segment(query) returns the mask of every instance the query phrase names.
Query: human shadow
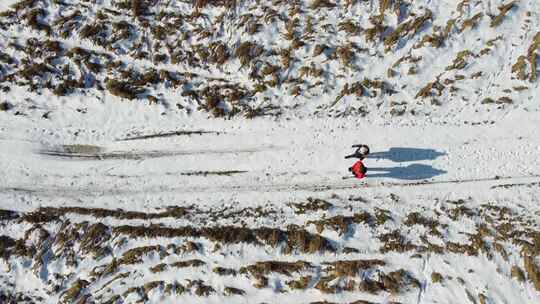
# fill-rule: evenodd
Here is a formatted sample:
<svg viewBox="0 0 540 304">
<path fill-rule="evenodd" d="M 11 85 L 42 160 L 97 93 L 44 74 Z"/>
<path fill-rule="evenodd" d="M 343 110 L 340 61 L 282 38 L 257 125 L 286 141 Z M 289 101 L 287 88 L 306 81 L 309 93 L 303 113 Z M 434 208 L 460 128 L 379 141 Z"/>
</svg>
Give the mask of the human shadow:
<svg viewBox="0 0 540 304">
<path fill-rule="evenodd" d="M 391 147 L 388 151 L 380 152 L 374 152 L 369 154 L 368 158 L 382 159 L 386 159 L 390 160 L 394 162 L 405 162 L 414 161 L 429 160 L 433 160 L 441 156 L 447 155 L 446 153 L 437 151 L 433 149 L 412 148 L 400 147 Z"/>
<path fill-rule="evenodd" d="M 427 179 L 446 173 L 446 171 L 437 169 L 431 166 L 422 164 L 412 164 L 405 167 L 391 167 L 387 168 L 373 167 L 367 167 L 367 176 L 371 178 L 374 177 L 386 177 L 399 179 L 406 180 L 412 180 Z"/>
</svg>

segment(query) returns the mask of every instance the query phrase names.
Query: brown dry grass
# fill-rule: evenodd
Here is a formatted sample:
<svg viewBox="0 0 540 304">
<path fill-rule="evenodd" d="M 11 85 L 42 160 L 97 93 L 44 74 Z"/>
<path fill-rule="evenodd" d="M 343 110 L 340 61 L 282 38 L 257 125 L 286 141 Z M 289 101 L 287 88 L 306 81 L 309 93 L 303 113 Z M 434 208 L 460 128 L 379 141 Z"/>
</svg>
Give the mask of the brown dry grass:
<svg viewBox="0 0 540 304">
<path fill-rule="evenodd" d="M 418 249 L 418 247 L 414 245 L 409 241 L 407 241 L 405 237 L 398 231 L 400 230 L 395 230 L 388 233 L 379 234 L 378 238 L 382 244 L 379 250 L 381 253 L 394 252 L 404 252 L 413 251 Z"/>
<path fill-rule="evenodd" d="M 224 288 L 224 292 L 223 290 L 224 295 L 229 296 L 234 295 L 238 295 L 242 296 L 246 294 L 246 293 L 244 290 L 237 288 L 227 286 L 225 287 Z"/>
<path fill-rule="evenodd" d="M 304 271 L 309 269 L 313 266 L 309 263 L 304 261 L 289 262 L 277 261 L 263 261 L 265 262 L 260 262 L 240 268 L 239 273 L 244 274 L 248 273 L 255 277 L 259 277 L 273 273 L 279 273 L 288 276 L 292 276 L 293 273 Z"/>
<path fill-rule="evenodd" d="M 51 26 L 45 23 L 43 23 L 43 19 L 47 16 L 48 12 L 41 8 L 36 8 L 31 10 L 30 10 L 25 14 L 23 16 L 26 21 L 27 24 L 32 28 L 38 31 L 45 31 L 45 32 L 49 37 L 51 34 L 52 30 Z"/>
<path fill-rule="evenodd" d="M 296 28 L 298 27 L 300 20 L 297 18 L 293 18 L 295 19 L 291 19 L 286 23 L 285 28 L 285 33 L 281 35 L 287 40 L 292 40 L 296 38 Z"/>
<path fill-rule="evenodd" d="M 191 209 L 186 207 L 168 206 L 170 207 L 165 207 L 165 211 L 154 213 L 149 213 L 133 211 L 129 211 L 120 209 L 112 210 L 114 209 L 93 208 L 75 207 L 61 207 L 57 208 L 53 207 L 44 207 L 37 209 L 37 211 L 46 214 L 48 214 L 60 217 L 72 213 L 80 215 L 89 215 L 98 218 L 112 217 L 119 219 L 125 219 L 129 220 L 140 219 L 146 220 L 170 217 L 177 218 L 182 218 L 187 216 Z M 98 150 L 95 152 L 99 152 L 99 148 Z"/>
<path fill-rule="evenodd" d="M 110 253 L 110 249 L 106 245 L 110 239 L 110 229 L 105 225 L 101 223 L 95 223 L 83 228 L 85 229 L 80 240 L 80 247 L 83 254 L 92 253 L 96 258 L 101 257 Z"/>
<path fill-rule="evenodd" d="M 336 54 L 340 61 L 343 66 L 350 67 L 352 64 L 352 62 L 355 57 L 355 52 L 353 51 L 354 47 L 351 43 L 340 46 L 335 50 Z"/>
<path fill-rule="evenodd" d="M 435 283 L 439 283 L 443 282 L 443 277 L 440 273 L 436 272 L 432 272 L 431 277 L 432 282 Z"/>
<path fill-rule="evenodd" d="M 312 56 L 314 57 L 318 56 L 323 53 L 327 48 L 328 50 L 328 46 L 327 46 L 323 44 L 318 44 L 314 47 Z"/>
<path fill-rule="evenodd" d="M 341 31 L 343 31 L 347 33 L 348 35 L 353 36 L 354 36 L 360 33 L 362 29 L 361 28 L 361 27 L 357 25 L 358 24 L 353 21 L 354 20 L 348 19 L 339 23 L 338 28 Z"/>
<path fill-rule="evenodd" d="M 429 83 L 419 91 L 415 97 L 416 98 L 426 98 L 432 96 L 433 96 L 433 90 L 437 90 L 438 92 L 438 96 L 442 96 L 442 92 L 445 88 L 445 86 L 439 82 L 438 78 L 437 80 L 434 81 Z"/>
<path fill-rule="evenodd" d="M 216 64 L 221 65 L 225 64 L 228 60 L 230 56 L 230 54 L 227 45 L 223 43 L 219 42 L 214 42 L 209 45 L 210 54 L 208 58 L 208 62 Z"/>
<path fill-rule="evenodd" d="M 149 1 L 145 0 L 131 0 L 131 8 L 132 12 L 135 17 L 140 17 L 144 15 L 147 11 L 149 5 Z"/>
<path fill-rule="evenodd" d="M 349 260 L 326 263 L 329 267 L 328 271 L 332 276 L 337 277 L 356 277 L 361 270 L 366 270 L 374 268 L 378 266 L 384 266 L 387 264 L 383 260 L 375 259 L 368 260 Z"/>
<path fill-rule="evenodd" d="M 392 5 L 394 1 L 392 0 L 379 0 L 379 11 L 381 15 L 384 15 L 387 9 L 389 9 L 391 5 Z"/>
<path fill-rule="evenodd" d="M 475 28 L 481 19 L 484 15 L 482 12 L 478 13 L 469 19 L 465 20 L 462 24 L 460 31 L 461 32 L 462 32 L 468 28 L 473 29 Z"/>
<path fill-rule="evenodd" d="M 286 282 L 286 285 L 290 287 L 288 288 L 295 289 L 302 289 L 302 290 L 307 288 L 312 279 L 312 276 L 303 276 L 296 280 L 293 280 Z"/>
<path fill-rule="evenodd" d="M 113 95 L 123 98 L 130 99 L 130 100 L 137 99 L 139 94 L 144 93 L 145 89 L 136 87 L 130 83 L 123 81 L 112 79 L 108 79 L 105 83 L 108 91 Z"/>
<path fill-rule="evenodd" d="M 221 267 L 217 266 L 219 267 L 215 267 L 212 271 L 217 274 L 221 276 L 236 276 L 238 272 L 234 269 Z"/>
<path fill-rule="evenodd" d="M 216 290 L 212 287 L 210 285 L 206 285 L 204 281 L 200 280 L 188 280 L 189 283 L 187 284 L 186 288 L 189 289 L 194 289 L 195 296 L 196 295 L 200 297 L 204 296 L 206 297 L 216 292 Z"/>
<path fill-rule="evenodd" d="M 423 47 L 427 44 L 430 44 L 432 47 L 439 48 L 443 46 L 446 39 L 443 35 L 435 34 L 431 35 L 425 35 L 422 39 L 418 44 L 413 47 L 415 48 L 419 48 Z"/>
<path fill-rule="evenodd" d="M 79 279 L 74 282 L 69 289 L 68 289 L 63 293 L 61 297 L 62 299 L 62 303 L 75 303 L 78 298 L 84 293 L 85 287 L 89 285 L 89 282 L 85 280 L 81 280 Z"/>
<path fill-rule="evenodd" d="M 262 47 L 255 43 L 253 42 L 247 41 L 239 44 L 235 51 L 235 57 L 239 59 L 242 65 L 243 66 L 244 66 L 248 65 L 251 61 L 260 56 L 264 51 L 263 47 Z"/>
<path fill-rule="evenodd" d="M 499 15 L 495 16 L 491 21 L 490 25 L 492 28 L 495 27 L 499 26 L 503 21 L 506 14 L 512 9 L 517 6 L 517 1 L 512 1 L 508 3 L 500 6 L 499 7 Z"/>
<path fill-rule="evenodd" d="M 403 38 L 408 35 L 414 35 L 418 33 L 424 26 L 427 21 L 432 19 L 432 12 L 429 10 L 425 10 L 427 11 L 423 15 L 416 18 L 407 22 L 401 24 L 391 33 L 385 37 L 384 42 L 385 50 L 387 51 L 399 41 L 399 39 Z"/>
<path fill-rule="evenodd" d="M 365 29 L 364 32 L 366 39 L 367 42 L 371 42 L 372 43 L 376 42 L 376 38 L 381 36 L 381 34 L 385 31 L 385 27 L 384 27 L 380 25 L 376 25 L 372 27 Z"/>
<path fill-rule="evenodd" d="M 186 292 L 186 288 L 182 284 L 176 283 L 168 283 L 170 284 L 166 284 L 164 289 L 164 293 L 169 295 L 173 293 L 173 291 L 175 295 L 180 295 Z"/>
<path fill-rule="evenodd" d="M 286 246 L 284 250 L 285 253 L 291 253 L 296 250 L 305 253 L 335 252 L 336 250 L 332 245 L 329 240 L 319 235 L 312 234 L 302 229 L 292 226 L 294 227 L 288 227 L 287 234 L 288 234 Z"/>
<path fill-rule="evenodd" d="M 535 260 L 536 260 L 535 256 L 530 254 L 524 253 L 523 259 L 524 261 L 524 265 L 525 271 L 527 275 L 528 280 L 530 281 L 537 291 L 540 291 L 540 269 Z"/>
<path fill-rule="evenodd" d="M 540 50 L 540 31 L 538 32 L 537 32 L 531 44 L 528 49 L 527 56 L 527 60 L 528 60 L 531 67 L 530 82 L 535 82 L 538 78 L 538 68 L 537 64 L 538 60 L 539 57 L 537 52 Z"/>
<path fill-rule="evenodd" d="M 294 213 L 299 214 L 304 214 L 307 212 L 313 212 L 321 210 L 326 211 L 330 209 L 333 205 L 327 201 L 325 200 L 313 198 L 309 197 L 306 203 L 290 203 L 289 205 L 295 209 Z"/>
<path fill-rule="evenodd" d="M 329 0 L 313 0 L 310 5 L 310 9 L 331 8 L 336 7 L 337 5 Z"/>
<path fill-rule="evenodd" d="M 470 57 L 476 57 L 475 54 L 468 50 L 463 50 L 458 53 L 453 61 L 452 65 L 446 67 L 445 69 L 446 71 L 455 70 L 459 70 L 464 69 L 467 65 L 468 64 L 466 59 Z"/>
<path fill-rule="evenodd" d="M 198 267 L 202 266 L 206 264 L 204 261 L 197 259 L 191 259 L 193 260 L 180 261 L 170 264 L 171 267 L 179 268 L 194 267 Z"/>
<path fill-rule="evenodd" d="M 511 277 L 515 279 L 520 282 L 524 282 L 526 280 L 525 275 L 523 271 L 519 266 L 515 265 L 513 265 L 511 269 Z"/>
<path fill-rule="evenodd" d="M 340 235 L 346 234 L 351 226 L 352 224 L 356 224 L 363 223 L 369 225 L 373 224 L 373 218 L 369 212 L 365 211 L 361 213 L 357 213 L 352 216 L 344 216 L 340 215 L 325 219 L 309 221 L 308 220 L 307 224 L 314 224 L 318 232 L 321 233 L 323 232 L 325 228 L 329 227 L 339 232 Z"/>
<path fill-rule="evenodd" d="M 440 236 L 441 234 L 439 230 L 437 229 L 442 226 L 441 225 L 438 221 L 426 217 L 417 212 L 413 212 L 409 214 L 404 222 L 404 225 L 409 226 L 409 227 L 415 225 L 421 225 L 429 229 L 431 234 Z"/>
<path fill-rule="evenodd" d="M 153 253 L 163 254 L 163 251 L 160 245 L 153 246 L 148 246 L 138 247 L 132 248 L 123 253 L 122 257 L 118 261 L 118 265 L 130 265 L 135 264 L 142 263 L 143 256 Z"/>
<path fill-rule="evenodd" d="M 328 252 L 335 252 L 335 249 L 327 239 L 319 235 L 312 234 L 296 226 L 291 225 L 285 230 L 264 227 L 253 229 L 230 226 L 224 227 L 208 227 L 199 229 L 192 227 L 169 228 L 155 225 L 146 227 L 142 226 L 131 226 L 125 225 L 111 228 L 114 234 L 119 234 L 128 235 L 132 237 L 145 237 L 149 238 L 162 237 L 204 237 L 214 242 L 225 244 L 233 244 L 244 243 L 260 245 L 265 244 L 274 247 L 278 246 L 280 243 L 284 243 L 284 253 L 290 253 L 297 250 L 304 253 Z"/>
</svg>

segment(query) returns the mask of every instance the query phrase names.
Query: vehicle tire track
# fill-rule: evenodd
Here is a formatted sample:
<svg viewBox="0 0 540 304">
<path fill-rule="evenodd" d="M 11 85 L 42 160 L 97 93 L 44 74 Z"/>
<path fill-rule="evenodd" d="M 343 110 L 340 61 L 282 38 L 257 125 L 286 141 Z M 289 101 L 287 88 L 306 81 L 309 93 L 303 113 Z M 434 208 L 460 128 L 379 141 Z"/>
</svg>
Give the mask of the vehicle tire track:
<svg viewBox="0 0 540 304">
<path fill-rule="evenodd" d="M 476 183 L 494 181 L 514 181 L 533 178 L 540 178 L 540 175 L 532 175 L 528 176 L 500 177 L 453 180 L 429 181 L 411 182 L 407 183 L 399 182 L 382 182 L 378 183 L 358 182 L 339 182 L 317 183 L 291 184 L 288 183 L 259 185 L 228 185 L 206 186 L 187 186 L 173 187 L 161 186 L 146 188 L 135 188 L 130 187 L 120 188 L 113 188 L 89 187 L 81 188 L 55 187 L 55 185 L 42 185 L 38 186 L 30 185 L 22 185 L 3 187 L 0 188 L 0 192 L 8 192 L 38 194 L 43 196 L 62 197 L 100 196 L 130 195 L 174 192 L 183 193 L 197 193 L 220 192 L 230 193 L 249 192 L 288 192 L 297 191 L 320 192 L 336 190 L 340 190 L 370 188 L 391 188 L 418 187 L 445 184 L 455 184 Z M 540 180 L 535 180 L 530 183 L 538 182 Z"/>
<path fill-rule="evenodd" d="M 144 159 L 176 156 L 195 155 L 216 155 L 240 153 L 253 153 L 266 151 L 279 150 L 281 147 L 273 146 L 269 146 L 265 147 L 259 147 L 243 149 L 224 149 L 208 150 L 210 149 L 192 150 L 160 151 L 115 151 L 100 153 L 74 153 L 56 150 L 39 150 L 35 153 L 42 155 L 63 158 L 83 160 L 139 160 Z"/>
</svg>

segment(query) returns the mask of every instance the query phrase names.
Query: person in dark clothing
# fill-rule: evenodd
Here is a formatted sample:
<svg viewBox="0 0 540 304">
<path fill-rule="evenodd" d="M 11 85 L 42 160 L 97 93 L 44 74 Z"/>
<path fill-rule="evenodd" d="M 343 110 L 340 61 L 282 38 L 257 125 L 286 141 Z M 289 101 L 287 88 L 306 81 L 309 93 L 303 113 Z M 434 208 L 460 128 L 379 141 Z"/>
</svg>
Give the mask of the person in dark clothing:
<svg viewBox="0 0 540 304">
<path fill-rule="evenodd" d="M 361 144 L 357 144 L 359 145 L 353 145 L 352 148 L 357 148 L 357 149 L 353 154 L 345 156 L 345 159 L 352 158 L 357 158 L 361 160 L 362 160 L 367 157 L 370 151 L 369 147 L 367 145 Z"/>
</svg>

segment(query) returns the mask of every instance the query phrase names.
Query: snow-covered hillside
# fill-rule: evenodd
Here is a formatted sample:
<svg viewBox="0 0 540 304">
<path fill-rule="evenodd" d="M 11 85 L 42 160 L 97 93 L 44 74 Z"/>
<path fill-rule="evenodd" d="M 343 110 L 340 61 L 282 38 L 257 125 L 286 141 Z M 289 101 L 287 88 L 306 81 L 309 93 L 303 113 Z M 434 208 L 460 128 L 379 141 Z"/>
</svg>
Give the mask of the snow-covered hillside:
<svg viewBox="0 0 540 304">
<path fill-rule="evenodd" d="M 429 303 L 540 303 L 540 78 L 540 2 L 533 0 L 504 1 L 494 0 L 433 1 L 391 0 L 307 1 L 53 0 L 3 0 L 0 9 L 0 303 Z M 353 179 L 347 170 L 355 160 L 345 158 L 359 142 L 371 146 L 366 179 Z"/>
<path fill-rule="evenodd" d="M 481 120 L 489 112 L 505 113 L 515 107 L 534 104 L 538 96 L 538 49 L 540 45 L 540 2 L 533 0 L 509 1 L 407 1 L 403 0 L 337 1 L 324 0 L 302 1 L 224 1 L 106 0 L 82 1 L 25 0 L 13 5 L 0 15 L 0 83 L 21 85 L 28 94 L 22 94 L 14 87 L 9 101 L 22 107 L 28 106 L 28 99 L 47 109 L 54 106 L 29 92 L 34 92 L 48 100 L 57 95 L 64 103 L 83 95 L 87 102 L 111 98 L 156 104 L 165 111 L 181 115 L 203 109 L 215 116 L 245 116 L 274 115 L 300 108 L 311 114 L 338 116 L 349 115 L 382 117 L 386 120 L 406 117 L 416 120 L 426 117 Z"/>
</svg>

